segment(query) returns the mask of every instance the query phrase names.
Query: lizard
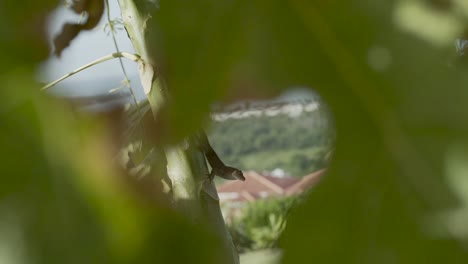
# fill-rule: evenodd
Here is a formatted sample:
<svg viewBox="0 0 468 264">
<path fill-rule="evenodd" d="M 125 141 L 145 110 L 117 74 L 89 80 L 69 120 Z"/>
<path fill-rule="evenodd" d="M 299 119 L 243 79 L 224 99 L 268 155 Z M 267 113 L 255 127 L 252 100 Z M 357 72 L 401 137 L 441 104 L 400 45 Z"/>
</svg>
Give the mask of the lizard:
<svg viewBox="0 0 468 264">
<path fill-rule="evenodd" d="M 229 180 L 238 180 L 245 181 L 245 178 L 241 170 L 231 167 L 225 165 L 221 160 L 215 151 L 210 144 L 206 134 L 203 130 L 198 133 L 198 146 L 205 156 L 208 162 L 211 167 L 211 171 L 208 176 L 210 181 L 211 182 L 216 175 L 224 179 Z"/>
<path fill-rule="evenodd" d="M 227 166 L 223 163 L 215 151 L 210 144 L 205 132 L 201 129 L 196 135 L 196 140 L 199 148 L 203 153 L 211 168 L 211 172 L 208 174 L 210 183 L 216 175 L 227 180 L 238 180 L 245 181 L 245 178 L 241 170 Z M 135 130 L 136 125 L 141 123 L 144 115 L 151 113 L 149 103 L 146 99 L 134 107 L 129 110 L 129 119 L 127 129 L 124 133 L 126 137 L 131 137 Z M 121 95 L 113 96 L 106 95 L 102 96 L 84 97 L 79 100 L 72 100 L 78 105 L 95 104 L 99 105 L 105 103 L 107 104 L 112 103 L 117 99 L 121 103 L 128 95 L 123 96 Z M 129 152 L 125 149 L 122 150 L 123 159 L 122 163 L 125 164 L 126 169 L 132 170 L 137 168 L 136 164 L 134 164 L 131 156 L 131 152 Z"/>
</svg>

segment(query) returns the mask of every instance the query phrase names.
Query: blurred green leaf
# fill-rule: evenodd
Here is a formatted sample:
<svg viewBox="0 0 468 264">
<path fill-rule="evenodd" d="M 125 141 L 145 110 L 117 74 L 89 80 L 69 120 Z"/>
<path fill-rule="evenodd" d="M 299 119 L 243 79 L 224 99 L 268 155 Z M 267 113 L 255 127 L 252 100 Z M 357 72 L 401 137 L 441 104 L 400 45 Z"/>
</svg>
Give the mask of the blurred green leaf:
<svg viewBox="0 0 468 264">
<path fill-rule="evenodd" d="M 290 86 L 303 85 L 316 89 L 330 106 L 336 125 L 337 136 L 334 158 L 328 173 L 290 220 L 280 244 L 284 249 L 284 263 L 302 263 L 306 261 L 321 263 L 466 263 L 466 236 L 463 224 L 466 217 L 463 181 L 465 153 L 452 146 L 466 141 L 468 130 L 466 104 L 468 97 L 466 69 L 447 66 L 454 53 L 450 43 L 466 31 L 466 3 L 454 0 L 452 8 L 437 8 L 424 1 L 372 1 L 362 0 L 340 1 L 205 1 L 194 3 L 179 1 L 163 2 L 154 16 L 154 26 L 156 73 L 165 77 L 173 100 L 169 113 L 174 124 L 174 134 L 183 137 L 199 127 L 213 100 L 272 95 Z M 34 67 L 47 56 L 44 28 L 45 16 L 55 2 L 26 1 L 19 5 L 11 0 L 0 4 L 0 29 L 3 36 L 0 47 L 4 54 L 0 63 L 1 98 L 0 111 L 0 129 L 2 183 L 0 187 L 0 229 L 10 229 L 9 236 L 28 263 L 109 263 L 162 262 L 221 263 L 224 241 L 212 233 L 217 227 L 195 226 L 166 207 L 148 198 L 139 187 L 129 183 L 108 161 L 112 147 L 110 132 L 95 120 L 82 119 L 38 93 L 32 78 Z M 2 235 L 0 247 L 12 261 L 21 261 L 6 243 Z M 270 223 L 278 228 L 278 219 L 271 218 Z"/>
<path fill-rule="evenodd" d="M 0 28 L 4 37 L 0 43 L 4 55 L 0 63 L 1 100 L 0 109 L 1 176 L 0 193 L 0 260 L 10 263 L 165 263 L 173 261 L 177 263 L 222 263 L 224 246 L 223 241 L 202 223 L 196 225 L 172 211 L 168 206 L 158 201 L 157 196 L 141 187 L 119 170 L 112 161 L 117 149 L 114 135 L 119 131 L 111 131 L 108 124 L 116 121 L 108 116 L 100 119 L 86 117 L 73 111 L 66 105 L 55 101 L 39 91 L 40 86 L 33 79 L 35 66 L 47 56 L 45 37 L 45 16 L 55 2 L 27 1 L 20 3 L 9 1 L 0 3 Z"/>
</svg>

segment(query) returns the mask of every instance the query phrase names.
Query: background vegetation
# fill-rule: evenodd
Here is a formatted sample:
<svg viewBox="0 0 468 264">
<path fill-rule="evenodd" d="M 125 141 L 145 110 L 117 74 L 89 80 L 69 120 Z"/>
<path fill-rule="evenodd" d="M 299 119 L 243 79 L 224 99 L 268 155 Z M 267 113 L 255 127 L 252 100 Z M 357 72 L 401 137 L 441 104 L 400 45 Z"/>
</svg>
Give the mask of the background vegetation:
<svg viewBox="0 0 468 264">
<path fill-rule="evenodd" d="M 213 122 L 210 131 L 210 139 L 213 146 L 226 163 L 244 170 L 271 171 L 277 168 L 283 169 L 288 174 L 295 177 L 300 177 L 324 167 L 327 163 L 325 156 L 331 151 L 334 140 L 334 131 L 332 120 L 326 109 L 320 109 L 312 112 L 304 112 L 301 116 L 293 117 L 285 115 L 253 117 L 238 119 L 231 119 L 221 122 Z"/>
<path fill-rule="evenodd" d="M 230 231 L 236 246 L 239 252 L 257 251 L 267 249 L 277 249 L 277 241 L 286 226 L 287 220 L 289 213 L 297 203 L 301 201 L 304 197 L 291 196 L 289 197 L 274 198 L 246 203 L 240 212 L 239 217 L 233 218 L 229 226 Z"/>
</svg>

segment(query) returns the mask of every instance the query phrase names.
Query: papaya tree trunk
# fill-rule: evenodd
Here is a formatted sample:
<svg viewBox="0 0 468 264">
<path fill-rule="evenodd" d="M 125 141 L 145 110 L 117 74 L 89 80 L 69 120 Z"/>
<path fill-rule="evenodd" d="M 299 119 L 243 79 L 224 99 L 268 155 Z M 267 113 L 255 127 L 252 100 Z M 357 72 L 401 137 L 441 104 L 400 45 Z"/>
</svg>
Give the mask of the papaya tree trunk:
<svg viewBox="0 0 468 264">
<path fill-rule="evenodd" d="M 221 258 L 219 263 L 239 263 L 239 258 L 231 237 L 223 219 L 214 183 L 207 181 L 208 169 L 205 160 L 204 154 L 198 149 L 194 138 L 189 137 L 174 145 L 155 146 L 159 155 L 165 156 L 165 159 L 159 159 L 154 162 L 166 162 L 165 167 L 158 163 L 158 168 L 168 168 L 164 173 L 170 180 L 170 192 L 167 192 L 174 208 L 194 224 L 208 226 L 211 231 L 222 240 L 224 245 L 224 252 L 213 252 Z M 157 47 L 157 32 L 153 18 L 157 16 L 157 12 L 165 12 L 158 9 L 157 1 L 143 0 L 118 0 L 120 7 L 125 28 L 136 52 L 142 59 L 139 65 L 140 78 L 154 116 L 156 116 L 161 108 L 168 103 L 168 96 L 170 87 L 166 87 L 163 77 L 157 74 L 158 61 L 156 61 L 155 47 Z M 172 103 L 177 103 L 177 98 L 172 98 Z M 189 111 L 186 118 L 190 118 Z"/>
</svg>

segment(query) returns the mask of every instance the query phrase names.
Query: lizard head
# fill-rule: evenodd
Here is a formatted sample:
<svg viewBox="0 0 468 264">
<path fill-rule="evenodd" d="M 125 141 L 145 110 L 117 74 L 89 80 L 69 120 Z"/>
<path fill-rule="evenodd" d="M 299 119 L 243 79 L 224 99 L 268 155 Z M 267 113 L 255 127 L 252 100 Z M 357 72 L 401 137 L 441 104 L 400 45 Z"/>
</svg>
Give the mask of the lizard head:
<svg viewBox="0 0 468 264">
<path fill-rule="evenodd" d="M 237 169 L 234 169 L 231 174 L 234 178 L 239 179 L 237 180 L 245 181 L 245 178 L 241 170 Z"/>
</svg>

